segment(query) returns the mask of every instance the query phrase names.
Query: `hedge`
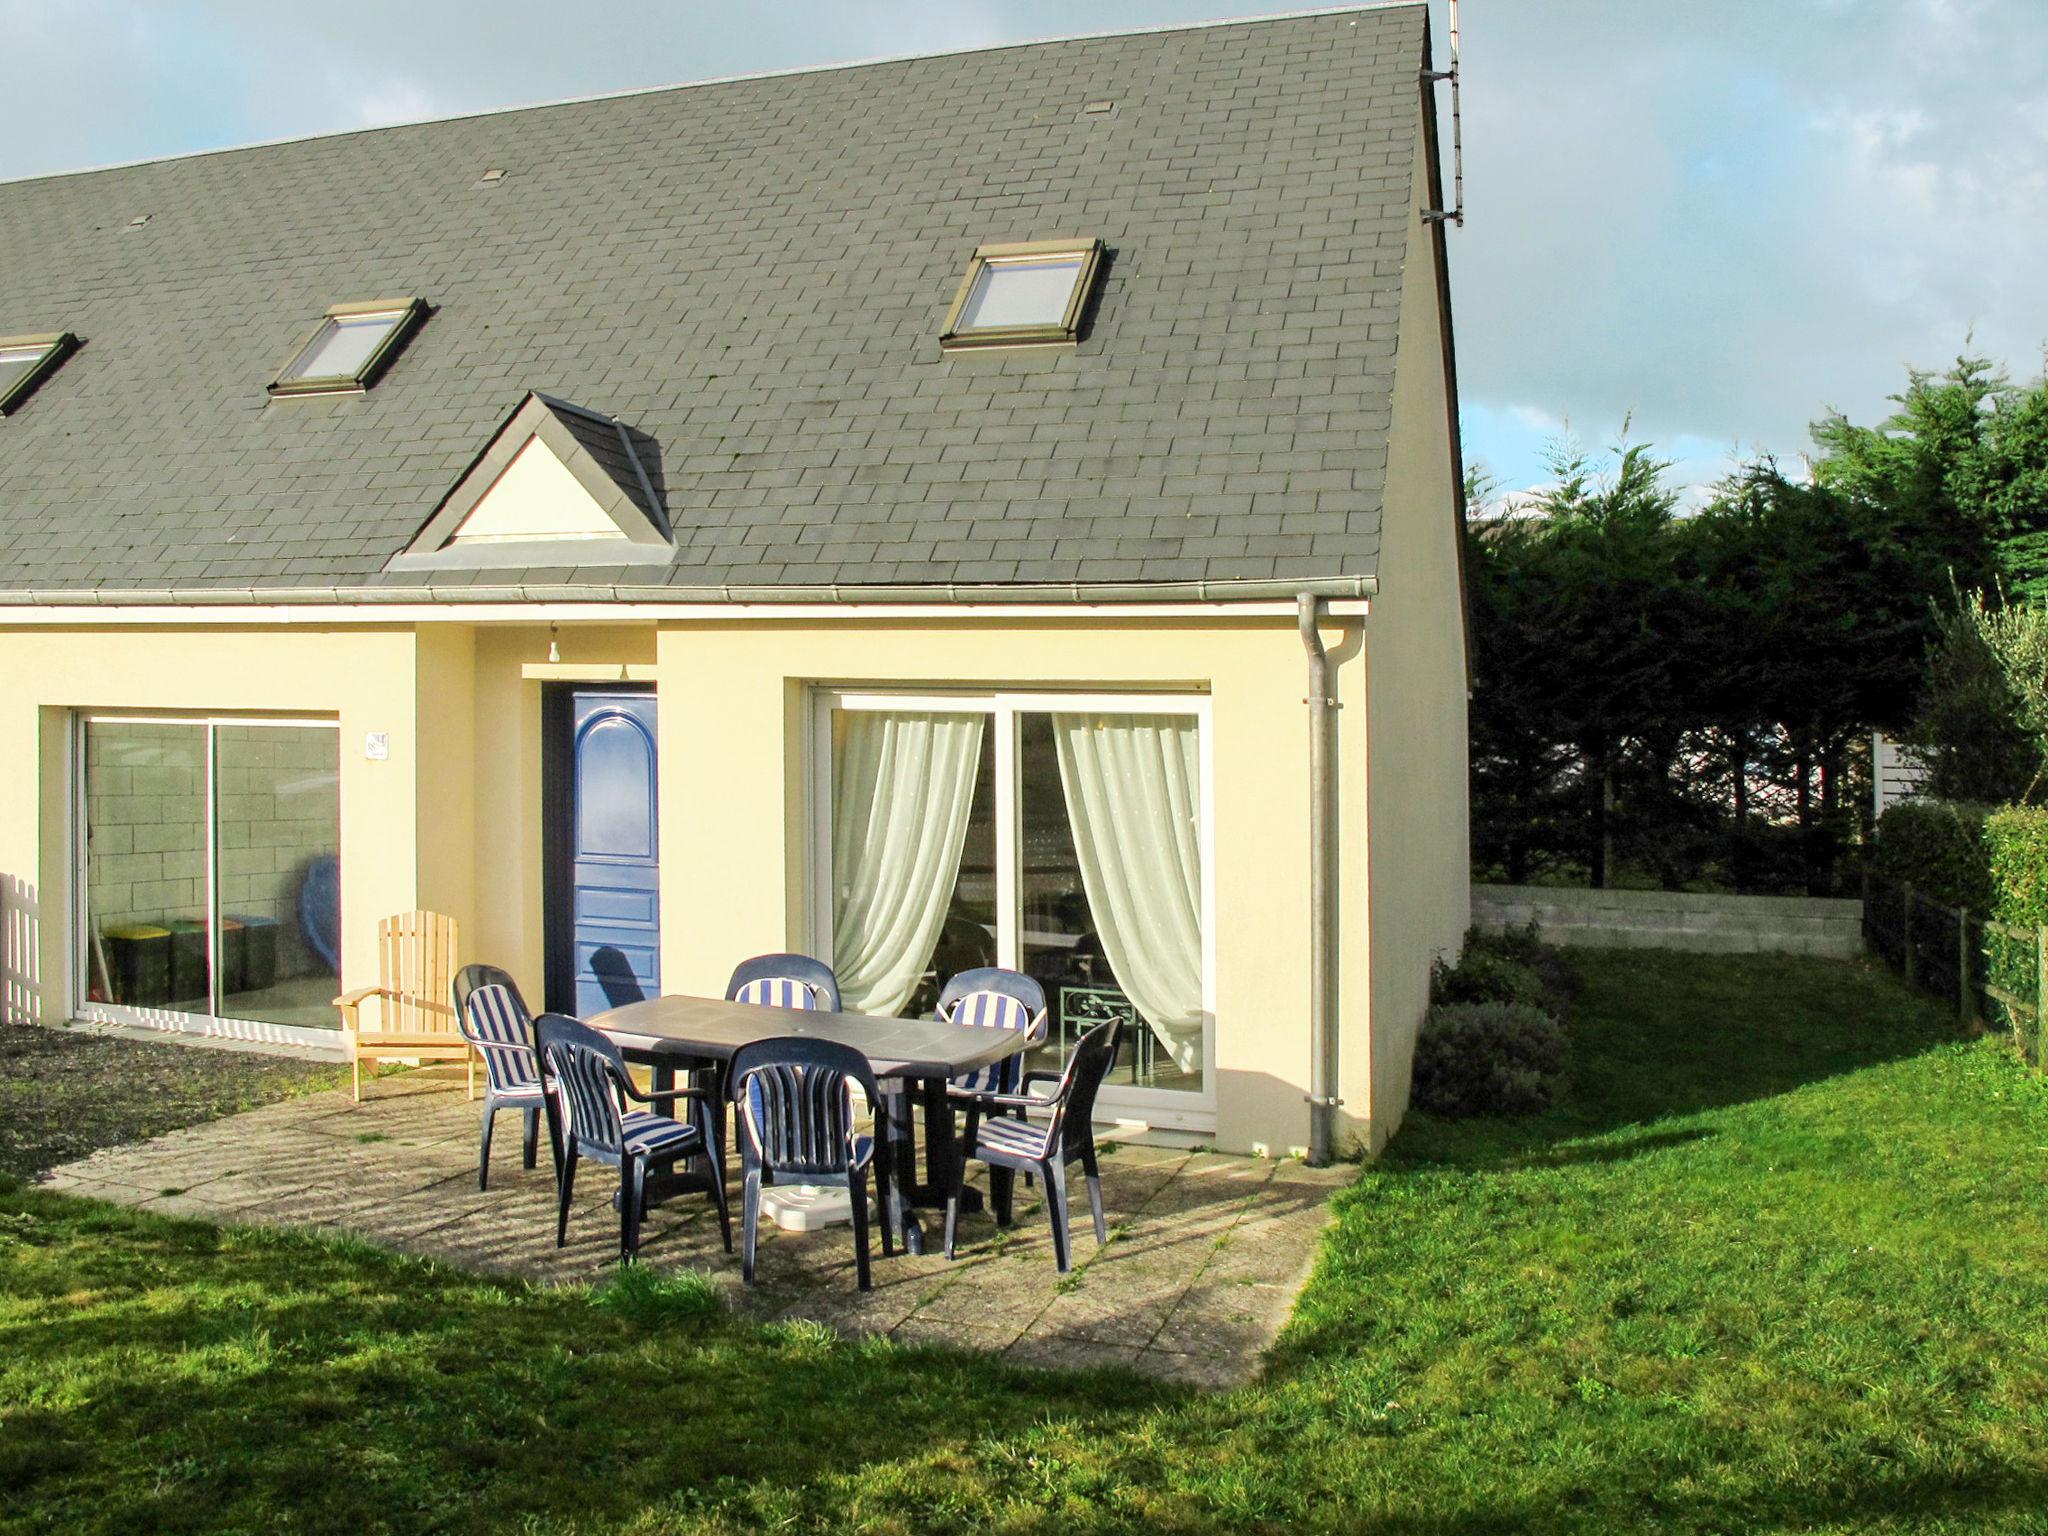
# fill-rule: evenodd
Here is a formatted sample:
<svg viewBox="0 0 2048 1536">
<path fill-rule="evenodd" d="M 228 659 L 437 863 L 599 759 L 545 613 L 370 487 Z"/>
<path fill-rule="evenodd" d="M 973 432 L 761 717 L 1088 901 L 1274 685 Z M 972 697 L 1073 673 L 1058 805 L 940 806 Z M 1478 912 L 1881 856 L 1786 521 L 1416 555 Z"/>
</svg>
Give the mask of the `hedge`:
<svg viewBox="0 0 2048 1536">
<path fill-rule="evenodd" d="M 2048 926 L 2048 807 L 2009 806 L 1992 813 L 1982 825 L 1982 840 L 1992 898 L 1989 911 L 2000 921 L 2027 927 Z"/>
<path fill-rule="evenodd" d="M 2048 807 L 2014 806 L 1992 809 L 1979 805 L 1922 800 L 1895 804 L 1881 819 L 1870 864 L 1873 875 L 1896 884 L 1911 884 L 1917 894 L 1943 906 L 1960 907 L 2023 931 L 2018 938 L 1991 927 L 1984 932 L 1984 979 L 1994 988 L 2021 999 L 2040 1002 L 2036 930 L 2048 927 Z M 1993 1014 L 2010 1029 L 2024 1058 L 2036 1065 L 2043 1065 L 2044 1029 L 2036 1011 L 1992 1004 Z"/>
<path fill-rule="evenodd" d="M 1992 892 L 1990 914 L 1996 921 L 2029 931 L 2048 926 L 2048 808 L 2010 805 L 1989 815 L 1982 827 L 1988 884 Z M 2037 960 L 2034 944 L 2019 944 L 1994 931 L 1986 934 L 1987 980 L 2021 998 L 2034 998 L 2039 1008 Z M 2039 1014 L 2015 1010 L 2009 1021 L 2023 1057 L 2037 1066 L 2042 1064 L 2043 1035 Z"/>
<path fill-rule="evenodd" d="M 1911 884 L 1918 894 L 1943 905 L 1985 913 L 1993 907 L 1993 890 L 1985 843 L 1985 826 L 1992 808 L 1975 804 L 1920 800 L 1897 803 L 1886 811 L 1879 823 L 1870 867 L 1873 874 L 1894 884 Z"/>
</svg>

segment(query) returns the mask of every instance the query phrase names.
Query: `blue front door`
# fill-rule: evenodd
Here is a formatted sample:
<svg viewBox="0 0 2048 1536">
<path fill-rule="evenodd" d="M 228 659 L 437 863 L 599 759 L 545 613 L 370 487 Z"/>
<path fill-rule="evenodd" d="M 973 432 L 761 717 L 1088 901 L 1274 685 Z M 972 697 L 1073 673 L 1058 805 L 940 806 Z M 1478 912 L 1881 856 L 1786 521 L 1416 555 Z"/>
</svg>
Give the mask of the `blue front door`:
<svg viewBox="0 0 2048 1536">
<path fill-rule="evenodd" d="M 656 697 L 649 692 L 578 690 L 573 698 L 572 807 L 568 855 L 576 1014 L 583 1018 L 659 992 L 659 919 Z"/>
</svg>

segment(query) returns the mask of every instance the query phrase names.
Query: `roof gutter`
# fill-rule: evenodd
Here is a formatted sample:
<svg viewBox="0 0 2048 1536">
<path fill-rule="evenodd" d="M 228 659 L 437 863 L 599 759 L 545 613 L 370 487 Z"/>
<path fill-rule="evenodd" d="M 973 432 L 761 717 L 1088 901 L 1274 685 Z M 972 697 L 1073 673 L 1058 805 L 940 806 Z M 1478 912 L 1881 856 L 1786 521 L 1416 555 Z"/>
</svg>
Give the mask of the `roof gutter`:
<svg viewBox="0 0 2048 1536">
<path fill-rule="evenodd" d="M 1077 604 L 1168 602 L 1230 603 L 1302 598 L 1361 599 L 1377 596 L 1376 576 L 1349 576 L 1301 580 L 1265 579 L 1095 583 L 740 585 L 701 586 L 626 584 L 390 585 L 347 587 L 286 587 L 24 590 L 0 591 L 0 607 L 82 608 L 171 607 L 446 605 L 575 603 L 688 604 L 814 604 L 818 605 L 1068 603 Z"/>
</svg>

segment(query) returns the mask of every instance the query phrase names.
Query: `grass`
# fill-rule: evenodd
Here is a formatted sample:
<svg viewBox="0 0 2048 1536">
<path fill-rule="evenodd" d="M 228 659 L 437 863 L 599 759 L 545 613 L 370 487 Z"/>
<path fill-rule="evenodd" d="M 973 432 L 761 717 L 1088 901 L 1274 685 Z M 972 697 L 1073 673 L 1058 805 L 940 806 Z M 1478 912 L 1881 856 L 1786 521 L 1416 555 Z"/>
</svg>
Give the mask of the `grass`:
<svg viewBox="0 0 2048 1536">
<path fill-rule="evenodd" d="M 837 1338 L 814 1325 L 750 1326 L 722 1312 L 704 1276 L 630 1273 L 593 1292 L 544 1292 L 487 1282 L 355 1244 L 173 1222 L 25 1190 L 0 1195 L 0 1531 L 830 1531 L 1433 1532 L 2048 1531 L 2048 1088 L 1991 1042 L 1952 1040 L 1940 1011 L 1875 971 L 1826 961 L 1593 956 L 1574 1022 L 1575 1078 L 1567 1103 L 1539 1118 L 1451 1124 L 1416 1119 L 1346 1196 L 1311 1285 L 1261 1385 L 1212 1396 L 1117 1377 L 1020 1373 L 976 1357 Z"/>
<path fill-rule="evenodd" d="M 341 1079 L 337 1067 L 271 1054 L 139 1041 L 79 1031 L 0 1023 L 0 1176 L 26 1177 L 104 1147 L 141 1139 L 301 1092 L 332 1086 Z"/>
</svg>

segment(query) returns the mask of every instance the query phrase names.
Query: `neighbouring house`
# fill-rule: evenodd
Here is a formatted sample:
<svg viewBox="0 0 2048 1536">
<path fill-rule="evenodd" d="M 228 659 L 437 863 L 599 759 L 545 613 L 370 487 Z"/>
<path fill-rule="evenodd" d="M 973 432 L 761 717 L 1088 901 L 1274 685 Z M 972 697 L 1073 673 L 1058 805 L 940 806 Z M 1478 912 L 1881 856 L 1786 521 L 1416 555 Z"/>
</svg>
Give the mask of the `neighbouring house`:
<svg viewBox="0 0 2048 1536">
<path fill-rule="evenodd" d="M 1880 732 L 1871 734 L 1871 764 L 1874 818 L 1880 818 L 1892 805 L 1922 797 L 1929 770 L 1925 754 Z"/>
<path fill-rule="evenodd" d="M 626 988 L 717 994 L 740 957 L 790 947 L 833 961 L 853 1009 L 923 1010 L 952 970 L 1002 962 L 1045 980 L 1056 1056 L 1088 1020 L 1122 1014 L 1136 1028 L 1103 1107 L 1163 1135 L 1281 1153 L 1311 1141 L 1311 1095 L 1338 1101 L 1329 1134 L 1381 1146 L 1401 1117 L 1432 961 L 1458 948 L 1468 917 L 1461 475 L 1426 8 L 1405 4 L 1089 37 L 722 81 L 0 184 L 0 870 L 6 874 L 8 1012 L 331 1044 L 335 990 L 376 980 L 376 920 L 418 906 L 458 918 L 464 958 L 498 962 L 553 1006 L 589 1013 Z"/>
</svg>

